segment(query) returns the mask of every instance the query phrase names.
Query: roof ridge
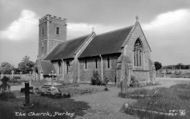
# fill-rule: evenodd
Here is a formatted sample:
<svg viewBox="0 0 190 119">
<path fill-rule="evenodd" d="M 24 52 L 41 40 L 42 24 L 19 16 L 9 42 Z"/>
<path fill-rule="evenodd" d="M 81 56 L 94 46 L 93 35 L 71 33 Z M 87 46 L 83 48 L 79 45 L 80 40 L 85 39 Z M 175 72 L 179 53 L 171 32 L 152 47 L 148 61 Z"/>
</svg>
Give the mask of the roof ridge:
<svg viewBox="0 0 190 119">
<path fill-rule="evenodd" d="M 83 37 L 86 37 L 92 34 L 87 34 L 89 35 L 85 35 L 71 39 L 70 39 L 58 44 L 56 47 L 59 45 L 60 45 L 71 42 L 72 41 L 77 40 Z"/>
<path fill-rule="evenodd" d="M 74 38 L 67 40 L 65 41 L 71 41 L 76 40 L 83 37 L 88 37 L 86 36 L 92 35 L 90 34 L 92 33 L 88 34 Z"/>
<path fill-rule="evenodd" d="M 99 34 L 95 35 L 98 36 L 108 34 L 118 31 L 119 31 L 130 28 L 131 26 L 131 28 L 135 25 L 130 25 L 130 26 L 119 28 L 120 29 L 110 30 L 110 31 Z"/>
</svg>

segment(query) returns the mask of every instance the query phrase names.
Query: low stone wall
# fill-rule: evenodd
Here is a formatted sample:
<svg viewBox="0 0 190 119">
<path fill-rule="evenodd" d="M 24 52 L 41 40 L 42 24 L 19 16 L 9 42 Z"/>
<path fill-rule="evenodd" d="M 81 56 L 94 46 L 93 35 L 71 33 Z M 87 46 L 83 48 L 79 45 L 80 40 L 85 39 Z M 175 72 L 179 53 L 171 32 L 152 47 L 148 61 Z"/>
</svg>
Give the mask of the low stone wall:
<svg viewBox="0 0 190 119">
<path fill-rule="evenodd" d="M 3 78 L 3 76 L 9 77 L 11 81 L 13 79 L 20 80 L 38 80 L 38 76 L 34 74 L 12 74 L 14 75 L 8 74 L 1 74 L 1 77 L 0 78 Z"/>
</svg>

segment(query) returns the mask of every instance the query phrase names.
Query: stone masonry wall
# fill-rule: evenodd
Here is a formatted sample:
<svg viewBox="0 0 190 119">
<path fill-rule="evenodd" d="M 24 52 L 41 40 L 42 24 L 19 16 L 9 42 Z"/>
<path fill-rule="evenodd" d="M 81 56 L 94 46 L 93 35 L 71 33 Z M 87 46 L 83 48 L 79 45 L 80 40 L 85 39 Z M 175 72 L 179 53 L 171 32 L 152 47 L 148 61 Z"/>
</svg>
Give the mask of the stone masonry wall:
<svg viewBox="0 0 190 119">
<path fill-rule="evenodd" d="M 149 81 L 150 79 L 149 71 L 151 70 L 149 64 L 149 59 L 151 59 L 150 51 L 151 53 L 151 51 L 139 23 L 136 23 L 134 28 L 132 32 L 129 35 L 124 44 L 124 47 L 122 53 L 130 58 L 130 60 L 132 64 L 132 75 L 137 79 L 140 81 L 145 81 L 143 80 Z M 93 71 L 98 71 L 101 79 L 101 60 L 99 56 L 96 57 L 79 59 L 79 70 L 80 68 L 79 74 L 79 78 L 80 82 L 90 82 L 93 74 Z M 115 80 L 120 80 L 119 79 L 120 74 L 119 72 L 121 71 L 117 71 L 117 61 L 119 57 L 121 54 L 114 55 L 112 54 L 113 55 L 102 56 L 103 58 L 103 69 L 104 77 L 107 77 L 111 82 L 115 82 Z M 140 39 L 143 45 L 143 51 L 142 62 L 142 66 L 138 67 L 134 66 L 134 46 L 135 42 L 138 38 Z M 73 72 L 72 64 L 71 62 L 71 67 L 68 73 L 66 71 L 66 64 L 63 66 L 64 80 L 70 78 L 72 78 L 72 75 L 78 72 Z M 109 57 L 110 61 L 110 68 L 108 68 L 107 64 L 107 57 Z M 87 62 L 87 68 L 85 68 L 85 59 Z M 95 58 L 97 58 L 97 67 L 96 69 L 96 65 Z"/>
<path fill-rule="evenodd" d="M 98 72 L 100 76 L 101 79 L 101 62 L 100 57 L 97 57 L 98 60 L 97 65 L 97 69 L 96 66 L 95 58 L 90 58 L 86 59 L 88 63 L 87 64 L 87 69 L 85 69 L 85 59 L 83 59 L 79 61 L 80 63 L 80 81 L 90 82 L 91 80 L 92 74 L 93 76 L 93 71 L 98 71 Z M 116 74 L 116 67 L 118 56 L 116 55 L 114 56 L 103 56 L 103 69 L 104 77 L 107 77 L 111 82 L 115 82 Z M 107 57 L 111 58 L 110 59 L 110 68 L 108 68 L 107 63 Z"/>
<path fill-rule="evenodd" d="M 135 79 L 141 80 L 146 79 L 148 81 L 150 77 L 149 76 L 150 67 L 149 64 L 149 60 L 151 57 L 150 52 L 151 52 L 148 44 L 145 37 L 143 32 L 141 28 L 139 23 L 136 23 L 135 27 L 131 33 L 127 42 L 126 43 L 125 48 L 124 46 L 124 51 L 125 55 L 129 56 L 130 59 L 132 63 L 133 67 L 133 75 L 137 78 Z M 136 41 L 139 38 L 140 39 L 143 45 L 142 63 L 142 65 L 143 66 L 139 67 L 134 66 L 134 45 Z"/>
</svg>

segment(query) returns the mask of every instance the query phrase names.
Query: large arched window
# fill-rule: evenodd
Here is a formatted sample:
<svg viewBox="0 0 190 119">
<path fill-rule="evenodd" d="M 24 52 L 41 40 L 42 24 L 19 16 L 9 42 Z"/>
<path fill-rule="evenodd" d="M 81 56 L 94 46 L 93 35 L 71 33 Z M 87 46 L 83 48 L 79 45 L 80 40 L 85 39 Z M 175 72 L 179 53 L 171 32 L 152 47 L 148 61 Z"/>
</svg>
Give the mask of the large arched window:
<svg viewBox="0 0 190 119">
<path fill-rule="evenodd" d="M 134 66 L 142 66 L 142 55 L 143 47 L 142 43 L 140 39 L 137 39 L 134 46 Z"/>
</svg>

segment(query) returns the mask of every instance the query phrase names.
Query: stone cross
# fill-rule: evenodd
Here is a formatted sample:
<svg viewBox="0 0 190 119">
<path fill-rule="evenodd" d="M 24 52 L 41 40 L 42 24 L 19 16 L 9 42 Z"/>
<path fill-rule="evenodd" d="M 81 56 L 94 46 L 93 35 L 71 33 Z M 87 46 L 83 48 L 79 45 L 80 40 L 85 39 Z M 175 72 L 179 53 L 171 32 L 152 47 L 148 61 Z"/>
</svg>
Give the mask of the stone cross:
<svg viewBox="0 0 190 119">
<path fill-rule="evenodd" d="M 137 22 L 138 20 L 139 22 L 139 17 L 138 16 L 135 17 Z"/>
<path fill-rule="evenodd" d="M 55 74 L 53 70 L 52 69 L 51 74 L 48 75 L 51 77 L 51 84 L 53 87 L 53 80 L 56 75 L 56 72 Z"/>
<path fill-rule="evenodd" d="M 44 79 L 43 78 L 43 72 L 40 72 L 40 80 Z"/>
<path fill-rule="evenodd" d="M 29 82 L 25 82 L 25 86 L 24 90 L 25 94 L 25 104 L 23 105 L 28 106 L 30 105 L 30 90 L 33 88 L 29 86 Z"/>
</svg>

